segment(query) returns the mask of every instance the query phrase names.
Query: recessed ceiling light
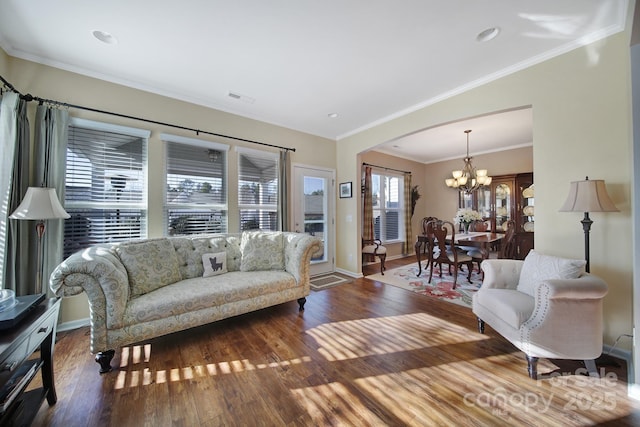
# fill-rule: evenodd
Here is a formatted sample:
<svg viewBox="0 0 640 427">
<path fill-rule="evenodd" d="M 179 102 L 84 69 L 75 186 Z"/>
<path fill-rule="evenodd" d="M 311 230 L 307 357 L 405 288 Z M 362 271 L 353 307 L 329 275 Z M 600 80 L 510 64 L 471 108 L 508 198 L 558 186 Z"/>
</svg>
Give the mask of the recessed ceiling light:
<svg viewBox="0 0 640 427">
<path fill-rule="evenodd" d="M 110 33 L 99 30 L 95 30 L 91 32 L 93 36 L 100 41 L 106 44 L 111 44 L 113 45 L 118 43 L 118 40 L 112 35 Z"/>
<path fill-rule="evenodd" d="M 331 113 L 327 115 L 329 116 L 327 117 L 332 118 L 336 118 L 338 117 L 338 113 Z"/>
<path fill-rule="evenodd" d="M 500 29 L 499 27 L 493 27 L 485 30 L 481 32 L 477 35 L 476 40 L 479 42 L 484 42 L 489 41 L 493 39 L 499 35 Z"/>
</svg>

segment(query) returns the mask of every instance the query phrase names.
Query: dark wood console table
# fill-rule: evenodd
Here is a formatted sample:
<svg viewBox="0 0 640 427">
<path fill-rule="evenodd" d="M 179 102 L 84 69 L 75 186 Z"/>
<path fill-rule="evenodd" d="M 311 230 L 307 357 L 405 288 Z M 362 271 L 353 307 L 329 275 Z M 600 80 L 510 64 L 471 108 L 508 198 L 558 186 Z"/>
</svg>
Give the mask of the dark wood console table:
<svg viewBox="0 0 640 427">
<path fill-rule="evenodd" d="M 44 301 L 33 310 L 13 328 L 0 331 L 0 394 L 7 394 L 0 397 L 0 426 L 8 425 L 25 426 L 30 425 L 38 411 L 45 397 L 50 405 L 56 404 L 57 399 L 54 382 L 53 361 L 56 328 L 61 299 L 52 298 Z M 43 386 L 34 390 L 24 391 L 39 370 L 41 371 Z M 11 383 L 15 384 L 9 393 L 4 393 L 5 386 Z M 40 349 L 39 358 L 33 354 Z"/>
</svg>

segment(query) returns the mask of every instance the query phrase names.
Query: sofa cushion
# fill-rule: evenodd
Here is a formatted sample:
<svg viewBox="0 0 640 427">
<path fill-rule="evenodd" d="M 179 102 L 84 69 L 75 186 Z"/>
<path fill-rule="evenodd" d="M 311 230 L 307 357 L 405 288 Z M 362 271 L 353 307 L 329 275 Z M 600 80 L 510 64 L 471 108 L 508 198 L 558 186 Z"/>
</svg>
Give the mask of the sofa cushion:
<svg viewBox="0 0 640 427">
<path fill-rule="evenodd" d="M 203 267 L 204 269 L 203 277 L 209 277 L 227 273 L 227 269 L 226 252 L 222 252 L 212 253 L 207 253 L 202 256 Z"/>
<path fill-rule="evenodd" d="M 546 280 L 553 279 L 571 279 L 578 278 L 583 272 L 587 261 L 583 260 L 570 259 L 541 254 L 532 249 L 524 260 L 519 279 L 517 290 L 535 297 L 535 291 L 538 284 Z"/>
<path fill-rule="evenodd" d="M 236 236 L 227 236 L 225 239 L 226 243 L 225 247 L 227 254 L 227 268 L 229 272 L 236 271 L 240 271 L 240 269 L 242 258 L 242 254 L 240 246 L 241 242 L 240 237 Z"/>
<path fill-rule="evenodd" d="M 284 270 L 284 242 L 282 233 L 276 232 L 270 232 L 255 231 L 251 232 L 243 232 L 241 240 L 241 246 L 242 258 L 240 270 L 244 272 L 251 271 L 278 270 Z"/>
<path fill-rule="evenodd" d="M 172 237 L 170 239 L 174 246 L 178 258 L 182 279 L 202 277 L 204 272 L 202 256 L 207 253 L 211 253 L 226 252 L 227 267 L 227 271 L 238 271 L 240 268 L 241 256 L 239 239 L 234 236 L 201 236 L 199 237 Z"/>
<path fill-rule="evenodd" d="M 172 243 L 165 238 L 124 243 L 117 245 L 115 251 L 127 271 L 129 279 L 130 293 L 131 298 L 142 295 L 159 288 L 176 282 L 182 279 L 176 254 Z"/>
<path fill-rule="evenodd" d="M 534 297 L 519 291 L 511 289 L 484 289 L 474 294 L 474 311 L 477 305 L 490 308 L 491 313 L 502 320 L 514 329 L 519 329 L 522 324 L 532 316 L 535 303 Z"/>
<path fill-rule="evenodd" d="M 298 287 L 296 280 L 291 274 L 283 271 L 264 271 L 262 272 L 230 272 L 222 276 L 205 278 L 201 277 L 185 280 L 144 295 L 131 301 L 127 305 L 123 319 L 124 325 L 137 325 L 144 322 L 173 317 L 218 306 L 231 310 L 230 304 L 238 303 L 243 305 L 243 301 L 262 299 L 263 307 L 268 306 L 267 302 L 273 297 Z"/>
</svg>

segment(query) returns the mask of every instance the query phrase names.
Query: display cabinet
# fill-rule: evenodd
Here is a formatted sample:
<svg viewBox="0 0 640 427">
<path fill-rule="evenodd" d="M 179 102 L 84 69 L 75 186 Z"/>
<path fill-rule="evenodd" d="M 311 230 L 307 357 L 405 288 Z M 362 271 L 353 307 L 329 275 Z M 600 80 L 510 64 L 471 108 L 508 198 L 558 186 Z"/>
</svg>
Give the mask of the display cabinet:
<svg viewBox="0 0 640 427">
<path fill-rule="evenodd" d="M 533 173 L 525 173 L 516 176 L 516 208 L 517 212 L 516 225 L 516 241 L 517 255 L 519 259 L 523 259 L 534 246 L 534 217 L 535 219 Z"/>
<path fill-rule="evenodd" d="M 460 191 L 459 207 L 476 209 L 490 224 L 490 230 L 503 233 L 503 227 L 508 220 L 514 220 L 516 227 L 516 258 L 523 259 L 534 246 L 534 196 L 533 173 L 522 173 L 509 175 L 493 176 L 491 184 L 469 194 Z"/>
</svg>

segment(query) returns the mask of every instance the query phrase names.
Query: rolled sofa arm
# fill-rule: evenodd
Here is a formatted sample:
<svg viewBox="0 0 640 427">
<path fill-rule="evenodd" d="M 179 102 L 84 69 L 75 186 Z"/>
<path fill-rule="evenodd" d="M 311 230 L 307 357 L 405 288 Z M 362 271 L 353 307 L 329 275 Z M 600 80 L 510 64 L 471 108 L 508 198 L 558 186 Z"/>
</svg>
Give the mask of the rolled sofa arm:
<svg viewBox="0 0 640 427">
<path fill-rule="evenodd" d="M 523 264 L 523 260 L 501 259 L 487 259 L 481 262 L 481 267 L 484 273 L 484 279 L 481 288 L 485 289 L 489 288 L 506 289 L 516 289 L 518 284 Z"/>
<path fill-rule="evenodd" d="M 285 246 L 284 250 L 285 254 L 285 270 L 293 275 L 298 283 L 309 288 L 309 268 L 311 259 L 316 253 L 322 249 L 322 244 L 321 240 L 308 234 L 291 232 L 284 232 L 284 238 Z"/>
<path fill-rule="evenodd" d="M 583 275 L 575 279 L 566 279 L 562 280 L 558 279 L 544 281 L 539 286 L 538 294 L 543 293 L 550 299 L 573 299 L 577 300 L 586 299 L 601 299 L 608 293 L 608 285 L 600 278 L 585 272 Z"/>
<path fill-rule="evenodd" d="M 109 329 L 121 327 L 126 304 L 129 299 L 129 289 L 128 276 L 124 266 L 108 247 L 100 246 L 95 246 L 75 253 L 62 262 L 51 274 L 49 284 L 51 289 L 58 297 L 71 296 L 86 292 L 89 300 L 92 325 L 97 326 L 101 324 Z"/>
</svg>

